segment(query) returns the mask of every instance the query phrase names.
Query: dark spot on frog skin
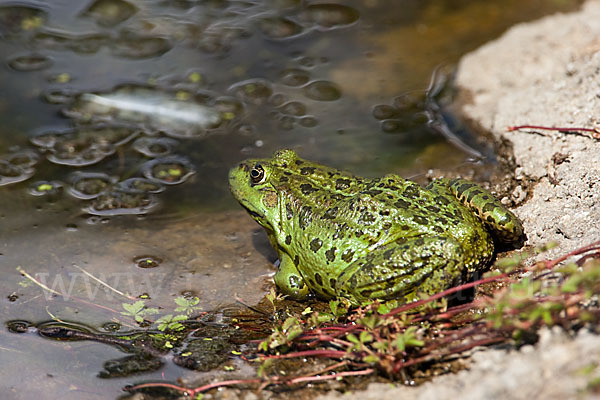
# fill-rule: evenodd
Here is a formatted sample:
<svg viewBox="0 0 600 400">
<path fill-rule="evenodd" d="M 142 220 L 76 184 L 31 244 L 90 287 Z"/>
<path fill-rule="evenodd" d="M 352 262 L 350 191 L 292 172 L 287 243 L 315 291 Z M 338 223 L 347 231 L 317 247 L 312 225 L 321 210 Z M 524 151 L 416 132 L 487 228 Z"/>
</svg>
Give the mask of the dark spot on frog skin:
<svg viewBox="0 0 600 400">
<path fill-rule="evenodd" d="M 443 205 L 447 205 L 451 202 L 446 197 L 442 196 L 437 196 L 433 199 L 437 202 L 436 203 Z"/>
<path fill-rule="evenodd" d="M 294 216 L 292 206 L 288 203 L 287 202 L 285 207 L 286 209 L 286 218 L 289 220 L 291 220 L 293 217 Z"/>
<path fill-rule="evenodd" d="M 369 195 L 372 196 L 376 196 L 382 193 L 384 191 L 377 189 L 371 189 L 364 192 L 364 193 Z"/>
<path fill-rule="evenodd" d="M 289 245 L 291 244 L 292 239 L 290 235 L 287 235 L 285 241 L 286 244 Z"/>
<path fill-rule="evenodd" d="M 386 261 L 387 260 L 391 259 L 394 253 L 394 250 L 392 249 L 388 249 L 383 253 L 383 257 Z"/>
<path fill-rule="evenodd" d="M 358 238 L 362 237 L 364 234 L 365 233 L 361 230 L 357 230 L 355 233 L 355 236 Z"/>
<path fill-rule="evenodd" d="M 471 201 L 473 198 L 474 197 L 483 193 L 483 192 L 477 189 L 476 189 L 469 191 L 467 198 L 467 202 L 471 202 Z"/>
<path fill-rule="evenodd" d="M 314 238 L 310 243 L 310 248 L 315 254 L 322 246 L 322 240 L 318 238 Z"/>
<path fill-rule="evenodd" d="M 408 209 L 410 205 L 410 203 L 402 199 L 398 199 L 394 204 L 395 207 L 404 209 Z"/>
<path fill-rule="evenodd" d="M 399 227 L 401 228 L 399 229 L 405 230 L 409 230 L 412 228 L 408 225 L 403 225 Z"/>
<path fill-rule="evenodd" d="M 405 197 L 412 199 L 417 199 L 419 196 L 420 187 L 416 184 L 409 184 L 405 189 L 402 194 Z"/>
<path fill-rule="evenodd" d="M 340 178 L 336 180 L 335 184 L 336 190 L 343 190 L 349 188 L 351 184 L 351 180 L 350 179 L 346 179 Z"/>
<path fill-rule="evenodd" d="M 379 211 L 379 214 L 382 216 L 389 216 L 390 214 L 390 210 L 386 209 Z"/>
<path fill-rule="evenodd" d="M 444 229 L 439 226 L 438 227 L 437 225 L 433 227 L 433 230 L 438 233 L 444 233 Z"/>
<path fill-rule="evenodd" d="M 437 207 L 432 205 L 426 207 L 427 210 L 433 213 L 437 213 L 441 210 Z"/>
<path fill-rule="evenodd" d="M 331 288 L 335 288 L 337 283 L 336 279 L 332 278 L 330 278 L 329 283 Z"/>
<path fill-rule="evenodd" d="M 376 219 L 374 215 L 370 213 L 366 212 L 362 213 L 360 218 L 359 221 L 360 222 L 366 223 L 369 224 L 373 223 Z"/>
<path fill-rule="evenodd" d="M 326 210 L 321 219 L 334 219 L 337 215 L 338 211 L 338 207 L 336 206 Z"/>
<path fill-rule="evenodd" d="M 483 212 L 486 213 L 491 212 L 496 208 L 495 204 L 491 203 L 487 203 L 483 208 Z"/>
<path fill-rule="evenodd" d="M 320 286 L 323 286 L 323 280 L 320 274 L 318 273 L 315 274 L 315 279 L 316 283 Z"/>
<path fill-rule="evenodd" d="M 299 214 L 298 223 L 300 228 L 304 230 L 305 229 L 309 226 L 312 221 L 312 208 L 309 206 L 303 206 L 300 210 Z"/>
<path fill-rule="evenodd" d="M 305 162 L 303 160 L 297 159 L 296 161 L 295 159 L 295 164 L 297 165 L 301 165 Z"/>
<path fill-rule="evenodd" d="M 426 217 L 419 215 L 415 215 L 414 217 L 413 215 L 413 220 L 417 223 L 421 225 L 427 225 L 429 221 L 428 220 Z"/>
<path fill-rule="evenodd" d="M 301 185 L 300 184 L 300 189 L 304 195 L 310 195 L 310 194 L 318 191 L 319 190 L 311 185 L 311 184 L 306 183 Z"/>
<path fill-rule="evenodd" d="M 301 175 L 308 175 L 314 173 L 314 172 L 316 168 L 314 167 L 302 167 L 300 171 Z"/>
<path fill-rule="evenodd" d="M 341 258 L 344 262 L 349 263 L 352 261 L 354 255 L 354 251 L 351 249 L 346 249 L 342 254 Z M 331 286 L 334 287 L 334 285 Z"/>
<path fill-rule="evenodd" d="M 299 265 L 300 261 L 299 257 L 297 254 L 294 258 L 294 263 L 296 267 Z"/>
<path fill-rule="evenodd" d="M 283 176 L 279 178 L 279 182 L 281 183 L 285 183 L 289 181 L 289 178 L 287 176 Z"/>
<path fill-rule="evenodd" d="M 333 262 L 335 259 L 335 255 L 337 248 L 335 247 L 333 247 L 331 248 L 325 252 L 326 258 L 328 261 L 329 262 Z"/>
</svg>

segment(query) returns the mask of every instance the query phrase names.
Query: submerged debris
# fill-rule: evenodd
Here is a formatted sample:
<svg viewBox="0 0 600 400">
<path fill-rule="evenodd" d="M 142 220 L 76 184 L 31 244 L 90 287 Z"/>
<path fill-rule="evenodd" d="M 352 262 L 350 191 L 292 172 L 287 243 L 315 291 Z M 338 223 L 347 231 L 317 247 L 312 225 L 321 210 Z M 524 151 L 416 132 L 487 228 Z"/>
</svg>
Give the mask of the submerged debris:
<svg viewBox="0 0 600 400">
<path fill-rule="evenodd" d="M 217 96 L 198 95 L 186 92 L 172 92 L 164 91 L 150 87 L 135 85 L 124 85 L 116 88 L 112 91 L 107 93 L 84 93 L 77 96 L 71 107 L 63 111 L 66 115 L 81 121 L 102 121 L 134 124 L 151 131 L 161 131 L 177 137 L 202 137 L 214 131 L 223 123 L 223 117 L 215 104 Z"/>
</svg>

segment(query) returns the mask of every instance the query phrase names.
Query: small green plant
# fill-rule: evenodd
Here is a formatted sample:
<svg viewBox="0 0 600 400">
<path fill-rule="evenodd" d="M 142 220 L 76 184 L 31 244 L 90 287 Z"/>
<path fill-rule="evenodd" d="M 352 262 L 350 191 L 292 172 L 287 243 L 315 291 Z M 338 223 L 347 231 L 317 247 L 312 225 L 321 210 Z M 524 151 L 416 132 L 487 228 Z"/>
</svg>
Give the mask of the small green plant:
<svg viewBox="0 0 600 400">
<path fill-rule="evenodd" d="M 175 312 L 183 313 L 187 316 L 190 316 L 195 313 L 202 310 L 202 306 L 198 306 L 199 298 L 195 296 L 189 298 L 181 296 L 174 299 L 175 303 L 179 306 L 174 309 Z"/>
<path fill-rule="evenodd" d="M 160 317 L 154 322 L 159 325 L 157 327 L 160 331 L 164 331 L 168 330 L 179 331 L 183 330 L 185 328 L 181 321 L 187 320 L 187 315 L 177 315 L 173 316 L 172 314 L 168 314 Z"/>
<path fill-rule="evenodd" d="M 404 352 L 409 347 L 420 347 L 424 346 L 424 341 L 419 339 L 416 334 L 417 328 L 416 326 L 410 326 L 401 334 L 397 335 L 397 336 L 393 343 L 395 347 L 398 352 Z"/>
<path fill-rule="evenodd" d="M 269 293 L 265 296 L 267 300 L 271 303 L 274 311 L 276 307 L 275 302 L 280 301 L 283 299 L 283 295 L 277 293 L 275 289 L 271 286 Z"/>
<path fill-rule="evenodd" d="M 136 322 L 140 323 L 144 322 L 146 316 L 158 314 L 159 310 L 156 308 L 147 308 L 143 300 L 139 300 L 132 304 L 126 303 L 122 303 L 122 307 L 123 307 L 125 311 L 122 311 L 121 314 L 127 316 L 134 318 Z"/>
<path fill-rule="evenodd" d="M 291 344 L 292 341 L 301 334 L 304 330 L 303 326 L 300 323 L 296 317 L 288 317 L 281 326 L 274 327 L 275 328 L 270 336 L 259 344 L 259 349 L 266 352 L 270 349 L 274 349 Z"/>
</svg>

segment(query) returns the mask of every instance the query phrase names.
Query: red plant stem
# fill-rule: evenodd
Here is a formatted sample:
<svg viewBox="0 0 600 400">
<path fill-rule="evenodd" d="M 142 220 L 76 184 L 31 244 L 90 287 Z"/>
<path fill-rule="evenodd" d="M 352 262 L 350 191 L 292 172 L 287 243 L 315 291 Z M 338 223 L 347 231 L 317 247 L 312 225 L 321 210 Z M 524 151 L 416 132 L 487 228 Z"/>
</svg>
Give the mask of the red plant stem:
<svg viewBox="0 0 600 400">
<path fill-rule="evenodd" d="M 519 125 L 517 126 L 510 126 L 505 129 L 508 131 L 514 131 L 522 129 L 528 129 L 549 130 L 556 131 L 571 132 L 575 132 L 582 131 L 587 132 L 598 133 L 598 130 L 591 128 L 566 127 L 553 127 L 534 125 Z"/>
<path fill-rule="evenodd" d="M 126 388 L 127 391 L 133 391 L 145 388 L 155 388 L 160 387 L 167 388 L 183 392 L 190 396 L 194 396 L 195 394 L 215 388 L 224 386 L 228 386 L 240 384 L 259 383 L 262 381 L 259 379 L 250 379 L 246 380 L 234 380 L 222 381 L 209 384 L 194 388 L 187 388 L 180 386 L 168 383 L 149 383 L 141 384 Z"/>
<path fill-rule="evenodd" d="M 341 377 L 352 376 L 368 375 L 374 372 L 374 368 L 367 368 L 369 369 L 354 371 L 347 371 L 341 372 L 334 374 L 328 375 L 314 376 L 310 376 L 294 378 L 286 382 L 289 385 L 297 383 L 306 382 L 320 381 L 327 380 L 336 379 Z"/>
<path fill-rule="evenodd" d="M 312 382 L 336 379 L 343 377 L 352 376 L 368 375 L 374 372 L 374 368 L 363 369 L 365 370 L 351 371 L 345 371 L 329 375 L 311 376 L 304 376 L 283 380 L 279 377 L 275 377 L 265 382 L 260 379 L 232 380 L 216 382 L 198 387 L 194 388 L 188 388 L 168 383 L 146 383 L 133 386 L 126 388 L 127 391 L 134 391 L 146 388 L 157 388 L 159 387 L 171 389 L 186 393 L 190 397 L 202 392 L 219 387 L 242 384 L 269 383 L 283 383 L 290 385 L 305 382 Z M 327 368 L 319 373 L 323 373 L 338 367 L 343 366 L 346 362 L 341 362 Z"/>
<path fill-rule="evenodd" d="M 545 261 L 545 268 L 550 269 L 554 267 L 554 266 L 572 256 L 581 254 L 589 251 L 596 250 L 600 250 L 600 241 L 597 241 L 590 244 L 577 249 L 570 252 L 553 260 Z"/>
<path fill-rule="evenodd" d="M 307 351 L 302 351 L 284 354 L 265 356 L 265 359 L 273 359 L 292 358 L 314 356 L 335 358 L 342 358 L 349 355 L 346 351 L 330 350 L 305 350 Z"/>
</svg>

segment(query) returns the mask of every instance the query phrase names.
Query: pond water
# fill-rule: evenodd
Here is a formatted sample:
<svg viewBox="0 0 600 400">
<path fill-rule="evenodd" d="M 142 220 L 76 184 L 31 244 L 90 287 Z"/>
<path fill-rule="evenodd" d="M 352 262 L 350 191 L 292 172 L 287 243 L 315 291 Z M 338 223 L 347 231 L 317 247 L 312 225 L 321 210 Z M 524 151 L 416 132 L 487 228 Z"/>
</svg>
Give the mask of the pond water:
<svg viewBox="0 0 600 400">
<path fill-rule="evenodd" d="M 34 327 L 51 320 L 76 323 L 98 333 L 140 328 L 124 307 L 143 298 L 147 307 L 159 309 L 149 320 L 174 312 L 178 296 L 197 297 L 196 312 L 216 310 L 239 299 L 255 305 L 269 289 L 275 256 L 264 234 L 228 194 L 227 170 L 244 158 L 268 156 L 281 147 L 295 148 L 301 156 L 369 177 L 393 172 L 405 176 L 421 176 L 429 169 L 451 170 L 471 162 L 474 152 L 458 147 L 427 124 L 425 93 L 434 70 L 441 64 L 451 68 L 462 54 L 495 37 L 512 24 L 578 6 L 578 0 L 397 0 L 304 1 L 296 0 L 230 1 L 156 0 L 0 1 L 0 256 L 3 323 L 20 319 Z M 55 341 L 44 339 L 32 329 L 18 335 L 6 329 L 0 330 L 0 387 L 5 399 L 102 399 L 120 396 L 122 386 L 148 380 L 197 379 L 199 375 L 168 362 L 151 372 L 108 379 L 97 378 L 107 362 L 124 356 L 119 347 L 88 341 Z M 485 160 L 469 167 L 485 171 L 489 164 Z"/>
</svg>

